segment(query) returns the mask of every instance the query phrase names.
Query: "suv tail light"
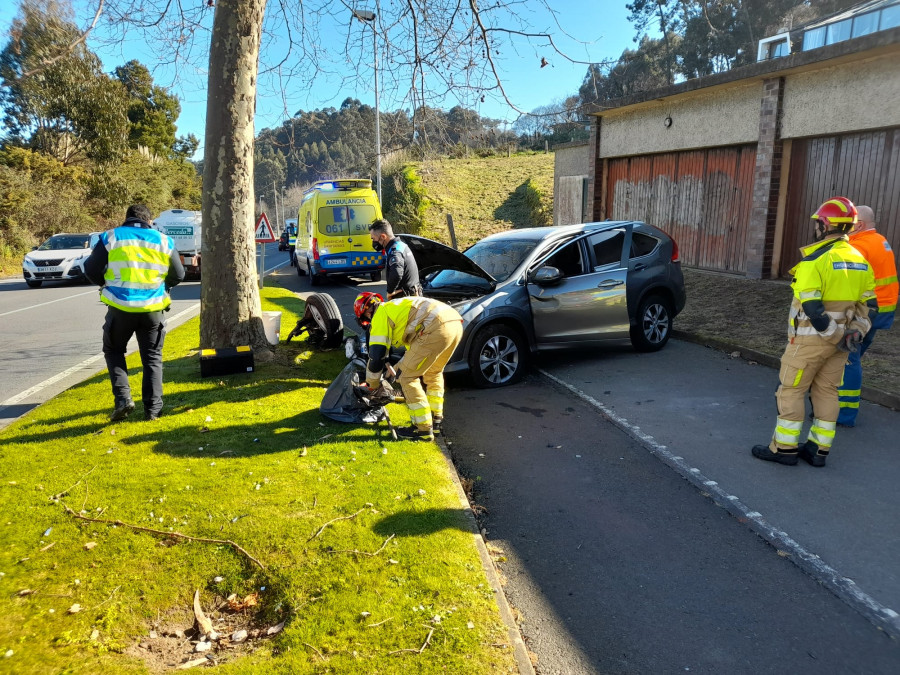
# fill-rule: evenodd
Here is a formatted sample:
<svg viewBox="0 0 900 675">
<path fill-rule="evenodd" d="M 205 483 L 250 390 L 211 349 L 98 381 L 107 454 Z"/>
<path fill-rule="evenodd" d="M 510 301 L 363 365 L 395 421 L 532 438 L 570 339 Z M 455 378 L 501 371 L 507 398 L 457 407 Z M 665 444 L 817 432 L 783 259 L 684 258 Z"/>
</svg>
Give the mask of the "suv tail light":
<svg viewBox="0 0 900 675">
<path fill-rule="evenodd" d="M 312 248 L 313 256 L 314 260 L 318 261 L 320 258 L 318 250 L 317 242 L 317 238 L 313 238 L 312 241 Z"/>
<path fill-rule="evenodd" d="M 679 249 L 677 243 L 673 237 L 672 242 L 673 247 L 672 251 L 671 262 L 679 262 Z"/>
</svg>

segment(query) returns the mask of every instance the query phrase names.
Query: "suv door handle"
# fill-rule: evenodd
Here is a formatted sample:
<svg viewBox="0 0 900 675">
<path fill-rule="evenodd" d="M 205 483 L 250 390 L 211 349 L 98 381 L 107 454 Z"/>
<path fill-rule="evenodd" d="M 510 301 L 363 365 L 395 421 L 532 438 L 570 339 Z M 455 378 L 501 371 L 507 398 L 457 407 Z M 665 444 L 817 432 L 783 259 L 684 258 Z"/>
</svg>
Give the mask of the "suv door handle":
<svg viewBox="0 0 900 675">
<path fill-rule="evenodd" d="M 634 266 L 633 271 L 641 271 L 647 268 L 647 265 L 643 263 L 639 263 Z"/>
<path fill-rule="evenodd" d="M 621 285 L 625 282 L 621 280 L 611 279 L 613 280 L 606 280 L 598 284 L 598 288 L 613 288 L 617 286 Z"/>
</svg>

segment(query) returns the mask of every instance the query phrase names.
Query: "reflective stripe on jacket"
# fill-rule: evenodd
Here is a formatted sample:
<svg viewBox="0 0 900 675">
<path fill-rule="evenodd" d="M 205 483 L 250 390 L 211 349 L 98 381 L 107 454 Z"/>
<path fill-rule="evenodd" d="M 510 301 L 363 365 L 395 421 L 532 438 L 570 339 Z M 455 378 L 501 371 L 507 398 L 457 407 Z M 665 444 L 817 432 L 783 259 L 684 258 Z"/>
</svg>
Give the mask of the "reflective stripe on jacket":
<svg viewBox="0 0 900 675">
<path fill-rule="evenodd" d="M 887 239 L 873 229 L 868 229 L 850 235 L 850 244 L 859 251 L 872 267 L 875 278 L 875 289 L 880 313 L 892 312 L 896 310 L 898 299 L 898 278 L 894 254 Z"/>
<path fill-rule="evenodd" d="M 868 316 L 870 303 L 875 305 L 874 275 L 870 266 L 863 256 L 849 244 L 847 235 L 837 237 L 830 237 L 801 249 L 802 259 L 791 271 L 794 277 L 792 284 L 793 298 L 790 311 L 788 335 L 792 342 L 805 343 L 815 343 L 823 339 L 832 344 L 838 344 L 847 329 L 856 329 L 865 334 L 871 326 Z M 818 331 L 803 308 L 803 303 L 821 303 L 828 318 L 828 326 Z"/>
<path fill-rule="evenodd" d="M 126 312 L 145 313 L 164 310 L 170 305 L 170 299 L 165 287 L 165 281 L 170 265 L 170 257 L 175 248 L 173 239 L 154 229 L 125 225 L 103 233 L 99 240 L 108 252 L 108 261 L 104 278 L 105 284 L 101 292 L 101 300 L 106 304 Z"/>
<path fill-rule="evenodd" d="M 415 337 L 426 330 L 435 321 L 443 322 L 457 320 L 462 321 L 462 317 L 450 306 L 433 299 L 416 296 L 409 296 L 385 302 L 378 305 L 371 322 L 369 342 L 369 349 L 376 345 L 382 345 L 387 348 L 404 346 L 408 347 Z"/>
</svg>

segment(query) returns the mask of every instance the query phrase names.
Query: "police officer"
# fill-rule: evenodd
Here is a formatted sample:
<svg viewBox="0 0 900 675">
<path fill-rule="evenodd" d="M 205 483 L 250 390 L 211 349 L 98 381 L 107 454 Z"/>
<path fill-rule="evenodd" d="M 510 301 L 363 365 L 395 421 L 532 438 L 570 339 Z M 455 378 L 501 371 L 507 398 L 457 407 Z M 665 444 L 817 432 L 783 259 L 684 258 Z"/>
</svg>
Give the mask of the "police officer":
<svg viewBox="0 0 900 675">
<path fill-rule="evenodd" d="M 391 224 L 385 219 L 378 219 L 369 226 L 370 235 L 374 251 L 384 251 L 386 256 L 387 288 L 387 299 L 390 300 L 398 297 L 422 295 L 417 264 L 415 259 L 408 246 L 394 236 Z"/>
<path fill-rule="evenodd" d="M 151 227 L 152 215 L 147 206 L 135 205 L 128 207 L 125 221 L 121 226 L 103 233 L 84 266 L 86 277 L 101 288 L 101 301 L 108 306 L 103 332 L 103 350 L 111 381 L 115 404 L 110 421 L 124 420 L 135 408 L 128 379 L 125 352 L 131 336 L 136 335 L 144 371 L 142 397 L 145 419 L 157 420 L 163 407 L 162 390 L 162 354 L 165 332 L 163 313 L 171 306 L 168 290 L 183 281 L 185 273 L 178 252 L 172 239 Z"/>
<path fill-rule="evenodd" d="M 778 415 L 773 437 L 769 445 L 756 445 L 751 454 L 760 459 L 793 466 L 802 458 L 814 467 L 823 467 L 833 442 L 839 409 L 837 389 L 848 353 L 856 350 L 871 325 L 870 314 L 877 311 L 874 274 L 868 262 L 848 241 L 848 234 L 857 223 L 858 213 L 854 204 L 846 197 L 835 197 L 822 204 L 812 217 L 816 222 L 816 242 L 801 249 L 802 259 L 791 271 L 794 277 L 792 284 L 793 296 L 789 317 L 788 344 L 781 359 L 780 384 L 776 393 Z M 812 400 L 814 418 L 805 443 L 799 444 L 805 413 L 805 398 L 808 391 Z"/>
</svg>

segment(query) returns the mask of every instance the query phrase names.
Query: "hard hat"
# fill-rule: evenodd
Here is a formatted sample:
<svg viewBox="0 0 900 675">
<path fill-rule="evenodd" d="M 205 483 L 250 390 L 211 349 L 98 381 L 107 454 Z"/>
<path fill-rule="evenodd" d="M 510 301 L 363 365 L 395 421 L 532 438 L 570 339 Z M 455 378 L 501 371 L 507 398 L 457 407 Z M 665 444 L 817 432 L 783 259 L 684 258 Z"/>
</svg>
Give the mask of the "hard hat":
<svg viewBox="0 0 900 675">
<path fill-rule="evenodd" d="M 380 294 L 371 292 L 365 292 L 358 295 L 354 303 L 354 313 L 358 321 L 362 320 L 364 313 L 371 307 L 373 308 L 382 303 L 384 300 Z"/>
<path fill-rule="evenodd" d="M 812 219 L 823 221 L 827 227 L 845 231 L 849 230 L 857 223 L 858 217 L 857 207 L 846 197 L 838 196 L 831 199 L 822 204 L 812 216 Z"/>
</svg>

